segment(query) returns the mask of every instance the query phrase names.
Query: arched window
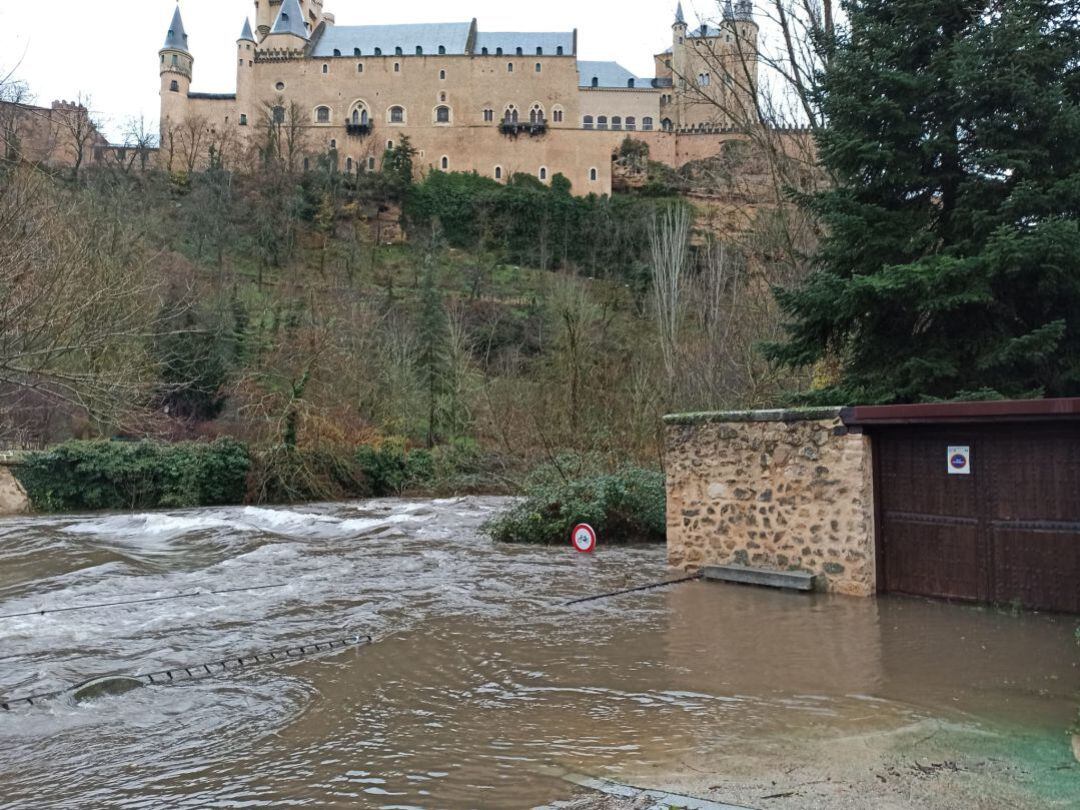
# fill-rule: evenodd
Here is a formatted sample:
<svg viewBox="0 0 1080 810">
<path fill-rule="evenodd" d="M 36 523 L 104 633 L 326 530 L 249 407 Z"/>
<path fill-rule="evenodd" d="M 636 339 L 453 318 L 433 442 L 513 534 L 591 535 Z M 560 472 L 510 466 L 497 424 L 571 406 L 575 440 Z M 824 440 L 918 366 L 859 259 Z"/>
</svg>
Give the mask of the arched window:
<svg viewBox="0 0 1080 810">
<path fill-rule="evenodd" d="M 272 108 L 272 119 L 275 124 L 284 124 L 286 111 L 284 107 L 279 105 Z"/>
<path fill-rule="evenodd" d="M 338 49 L 334 49 L 333 51 L 333 55 L 334 57 L 338 57 L 342 56 L 342 52 Z"/>
<path fill-rule="evenodd" d="M 483 47 L 481 53 L 485 56 L 489 55 L 489 50 L 487 47 Z"/>
<path fill-rule="evenodd" d="M 521 47 L 517 47 L 516 50 L 516 55 L 520 55 L 519 56 L 523 55 L 523 48 Z"/>
<path fill-rule="evenodd" d="M 354 56 L 358 57 L 362 55 L 361 50 L 360 48 L 354 48 Z"/>
<path fill-rule="evenodd" d="M 376 167 L 376 160 L 374 156 L 370 156 L 367 163 L 369 171 L 374 171 Z"/>
<path fill-rule="evenodd" d="M 562 46 L 558 46 L 557 49 L 557 55 L 561 56 L 564 55 L 564 47 Z"/>
<path fill-rule="evenodd" d="M 329 145 L 330 149 L 332 150 L 336 150 L 337 148 L 337 143 L 336 139 L 331 139 Z"/>
<path fill-rule="evenodd" d="M 595 182 L 598 178 L 598 170 L 595 168 L 590 168 L 590 181 Z"/>
<path fill-rule="evenodd" d="M 636 129 L 636 117 L 627 117 L 625 120 L 625 129 L 631 131 Z"/>
<path fill-rule="evenodd" d="M 358 103 L 353 109 L 350 115 L 350 120 L 351 124 L 356 125 L 365 126 L 369 124 L 370 118 L 367 108 L 362 104 Z"/>
<path fill-rule="evenodd" d="M 442 68 L 439 72 L 439 79 L 441 80 L 445 80 L 446 78 L 446 70 Z"/>
<path fill-rule="evenodd" d="M 351 174 L 353 170 L 353 160 L 351 156 L 346 159 L 346 172 Z"/>
<path fill-rule="evenodd" d="M 447 52 L 446 48 L 444 45 L 440 45 L 439 47 L 438 45 L 438 54 L 441 55 L 445 55 Z"/>
<path fill-rule="evenodd" d="M 504 112 L 504 123 L 515 124 L 519 122 L 519 113 L 515 105 L 509 105 Z"/>
<path fill-rule="evenodd" d="M 378 47 L 377 46 L 374 50 L 374 55 L 379 56 L 383 55 L 382 54 L 382 49 Z"/>
<path fill-rule="evenodd" d="M 556 123 L 563 123 L 564 119 L 564 111 L 560 108 L 554 108 L 552 114 L 552 120 Z"/>
<path fill-rule="evenodd" d="M 507 64 L 507 72 L 511 74 L 514 70 L 514 65 L 512 62 Z"/>
<path fill-rule="evenodd" d="M 642 129 L 645 131 L 652 131 L 654 122 L 652 117 L 644 117 L 642 121 Z"/>
<path fill-rule="evenodd" d="M 449 124 L 451 117 L 451 111 L 449 107 L 445 105 L 439 105 L 435 111 L 435 122 L 441 124 Z"/>
<path fill-rule="evenodd" d="M 405 111 L 403 107 L 396 105 L 389 108 L 390 123 L 395 124 L 403 124 L 405 120 Z"/>
<path fill-rule="evenodd" d="M 662 129 L 665 131 L 670 131 L 674 128 L 671 120 L 667 118 L 664 118 L 661 123 Z"/>
<path fill-rule="evenodd" d="M 445 91 L 441 92 L 440 93 L 440 103 L 445 103 L 447 99 L 447 95 Z"/>
<path fill-rule="evenodd" d="M 599 81 L 598 77 L 593 76 L 591 80 L 591 87 L 594 88 L 598 88 L 599 86 Z"/>
<path fill-rule="evenodd" d="M 493 109 L 489 108 L 485 108 L 482 112 L 483 112 L 483 118 L 484 122 L 493 122 L 494 118 L 494 113 Z"/>
<path fill-rule="evenodd" d="M 327 75 L 329 71 L 329 65 L 327 64 L 323 64 L 322 67 L 322 74 Z"/>
<path fill-rule="evenodd" d="M 602 130 L 606 130 L 608 127 L 608 120 L 606 116 L 599 116 L 597 119 L 597 129 Z"/>
<path fill-rule="evenodd" d="M 622 120 L 620 116 L 616 116 L 611 118 L 611 130 L 621 130 L 622 126 Z"/>
<path fill-rule="evenodd" d="M 394 144 L 393 140 L 388 140 L 387 143 L 387 150 L 391 150 L 394 148 Z"/>
<path fill-rule="evenodd" d="M 538 56 L 542 56 L 543 54 L 543 48 L 541 47 L 537 47 L 536 50 L 536 55 Z"/>
<path fill-rule="evenodd" d="M 532 106 L 529 116 L 530 124 L 535 125 L 545 123 L 544 112 L 543 108 L 537 103 Z"/>
<path fill-rule="evenodd" d="M 590 115 L 586 115 L 583 119 L 583 128 L 589 130 L 593 129 L 594 125 L 594 118 Z"/>
<path fill-rule="evenodd" d="M 322 124 L 326 124 L 330 123 L 331 112 L 329 107 L 325 106 L 316 107 L 316 123 Z"/>
<path fill-rule="evenodd" d="M 635 88 L 635 84 L 636 80 L 633 78 L 629 78 L 627 84 L 628 88 L 632 89 Z"/>
<path fill-rule="evenodd" d="M 395 55 L 399 56 L 403 55 L 403 51 L 402 47 L 399 46 L 395 48 Z"/>
<path fill-rule="evenodd" d="M 547 178 L 548 171 L 546 167 L 540 167 L 538 174 L 539 179 L 546 182 Z"/>
<path fill-rule="evenodd" d="M 496 50 L 496 55 L 501 56 L 503 55 L 503 50 L 501 47 L 497 47 Z"/>
<path fill-rule="evenodd" d="M 415 47 L 415 51 L 416 55 L 423 55 L 423 50 L 422 46 L 418 45 Z"/>
<path fill-rule="evenodd" d="M 501 166 L 496 166 L 494 170 L 494 178 L 497 180 L 501 180 L 503 176 L 503 170 Z"/>
<path fill-rule="evenodd" d="M 535 65 L 534 69 L 536 73 L 541 73 L 542 71 L 542 63 L 538 62 Z"/>
<path fill-rule="evenodd" d="M 170 82 L 170 92 L 179 92 L 179 86 L 178 81 L 174 80 Z"/>
<path fill-rule="evenodd" d="M 394 72 L 396 73 L 400 73 L 401 69 L 401 65 L 399 62 L 395 62 L 394 65 Z"/>
<path fill-rule="evenodd" d="M 449 159 L 447 156 L 443 156 L 440 163 L 442 170 L 447 170 L 449 167 Z"/>
</svg>

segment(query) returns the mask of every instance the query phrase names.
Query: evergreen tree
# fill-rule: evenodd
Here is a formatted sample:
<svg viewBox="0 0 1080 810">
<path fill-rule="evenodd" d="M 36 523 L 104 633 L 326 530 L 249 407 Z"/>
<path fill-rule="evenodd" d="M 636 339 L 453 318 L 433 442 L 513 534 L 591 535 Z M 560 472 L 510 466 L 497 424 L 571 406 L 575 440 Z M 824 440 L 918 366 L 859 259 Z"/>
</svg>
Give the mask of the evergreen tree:
<svg viewBox="0 0 1080 810">
<path fill-rule="evenodd" d="M 426 443 L 429 448 L 435 445 L 438 433 L 438 403 L 443 390 L 446 371 L 448 327 L 442 294 L 438 286 L 438 254 L 443 242 L 437 220 L 433 225 L 429 245 L 424 257 L 423 274 L 421 285 L 421 308 L 419 328 L 419 340 L 420 348 L 419 367 L 428 414 Z"/>
<path fill-rule="evenodd" d="M 820 101 L 829 125 L 819 138 L 820 158 L 837 185 L 808 201 L 826 228 L 817 269 L 800 288 L 777 293 L 790 322 L 788 342 L 766 348 L 772 359 L 797 367 L 835 359 L 840 377 L 813 399 L 852 402 L 1080 395 L 1080 0 L 853 0 L 847 4 L 850 24 L 822 81 Z"/>
</svg>

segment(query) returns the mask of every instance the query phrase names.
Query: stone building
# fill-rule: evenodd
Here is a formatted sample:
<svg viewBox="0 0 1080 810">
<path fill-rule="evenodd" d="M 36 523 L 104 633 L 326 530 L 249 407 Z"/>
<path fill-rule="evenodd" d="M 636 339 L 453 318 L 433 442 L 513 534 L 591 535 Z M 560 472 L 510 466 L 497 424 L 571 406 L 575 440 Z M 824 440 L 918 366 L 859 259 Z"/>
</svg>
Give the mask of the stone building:
<svg viewBox="0 0 1080 810">
<path fill-rule="evenodd" d="M 160 53 L 162 160 L 172 169 L 196 167 L 211 153 L 250 148 L 274 126 L 288 128 L 305 161 L 329 153 L 343 172 L 378 170 L 385 150 L 407 136 L 418 151 L 417 170 L 472 171 L 502 181 L 521 171 L 548 183 L 559 172 L 571 180 L 575 194 L 611 193 L 611 156 L 628 133 L 649 143 L 654 159 L 678 166 L 681 154 L 698 158 L 716 153 L 726 132 L 723 108 L 751 107 L 757 71 L 755 55 L 758 32 L 749 0 L 726 5 L 719 27 L 689 28 L 680 3 L 672 27 L 670 47 L 654 56 L 656 77 L 637 77 L 616 62 L 579 61 L 577 32 L 483 32 L 475 20 L 461 23 L 339 26 L 320 0 L 257 0 L 255 29 L 246 20 L 237 43 L 236 93 L 214 94 L 191 92 L 194 61 L 178 7 Z"/>
<path fill-rule="evenodd" d="M 78 102 L 54 101 L 48 108 L 18 101 L 0 101 L 0 158 L 58 168 L 80 168 L 96 161 L 102 150 L 108 148 L 108 141 L 99 131 L 85 106 Z"/>
</svg>

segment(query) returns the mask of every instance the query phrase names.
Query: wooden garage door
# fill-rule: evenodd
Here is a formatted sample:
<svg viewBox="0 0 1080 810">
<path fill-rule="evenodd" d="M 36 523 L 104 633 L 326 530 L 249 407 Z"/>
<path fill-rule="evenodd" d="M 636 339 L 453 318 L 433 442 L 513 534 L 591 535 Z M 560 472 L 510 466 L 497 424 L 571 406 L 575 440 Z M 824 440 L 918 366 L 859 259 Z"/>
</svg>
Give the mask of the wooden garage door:
<svg viewBox="0 0 1080 810">
<path fill-rule="evenodd" d="M 1080 425 L 1070 424 L 1000 424 L 951 428 L 926 427 L 882 428 L 874 432 L 879 512 L 879 586 L 886 591 L 982 602 L 1017 603 L 1030 608 L 1080 612 Z M 972 475 L 948 475 L 949 447 L 970 447 Z"/>
</svg>

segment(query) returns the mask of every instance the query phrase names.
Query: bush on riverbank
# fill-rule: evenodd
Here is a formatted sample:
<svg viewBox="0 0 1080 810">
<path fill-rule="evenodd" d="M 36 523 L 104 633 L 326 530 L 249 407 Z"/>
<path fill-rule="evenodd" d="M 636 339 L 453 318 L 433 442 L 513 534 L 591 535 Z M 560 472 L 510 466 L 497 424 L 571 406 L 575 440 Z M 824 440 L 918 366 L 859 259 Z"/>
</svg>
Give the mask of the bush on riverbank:
<svg viewBox="0 0 1080 810">
<path fill-rule="evenodd" d="M 173 444 L 151 442 L 89 441 L 71 441 L 46 451 L 27 454 L 15 473 L 36 510 L 51 512 L 85 510 L 167 508 L 234 504 L 243 502 L 251 460 L 247 448 L 233 439 L 220 439 L 212 443 L 185 442 Z"/>
<path fill-rule="evenodd" d="M 629 466 L 608 474 L 595 474 L 564 478 L 556 468 L 548 467 L 534 474 L 526 486 L 526 498 L 516 506 L 487 523 L 485 530 L 495 541 L 537 544 L 568 544 L 573 526 L 583 522 L 592 525 L 598 532 L 602 544 L 620 544 L 650 542 L 661 543 L 666 540 L 666 499 L 663 473 Z"/>
</svg>

